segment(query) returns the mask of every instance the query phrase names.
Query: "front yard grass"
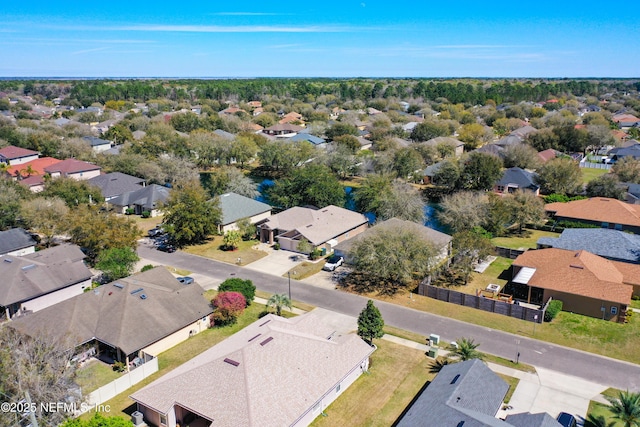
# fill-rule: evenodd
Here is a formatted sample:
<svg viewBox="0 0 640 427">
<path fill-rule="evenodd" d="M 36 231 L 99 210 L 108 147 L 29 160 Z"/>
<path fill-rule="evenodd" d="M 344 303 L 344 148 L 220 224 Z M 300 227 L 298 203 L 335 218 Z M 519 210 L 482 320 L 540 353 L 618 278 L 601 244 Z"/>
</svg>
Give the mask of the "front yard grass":
<svg viewBox="0 0 640 427">
<path fill-rule="evenodd" d="M 316 262 L 304 261 L 296 266 L 292 268 L 286 273 L 281 276 L 284 277 L 288 277 L 288 273 L 296 280 L 301 280 L 311 276 L 321 271 L 325 263 L 325 260 L 316 260 Z"/>
<path fill-rule="evenodd" d="M 514 260 L 503 257 L 497 257 L 495 261 L 482 273 L 473 272 L 471 278 L 466 286 L 457 286 L 453 288 L 457 291 L 475 295 L 477 289 L 486 289 L 489 284 L 498 284 L 502 289 L 508 281 L 508 271 Z"/>
<path fill-rule="evenodd" d="M 369 374 L 364 374 L 324 411 L 327 417 L 319 416 L 311 425 L 315 427 L 330 426 L 388 426 L 392 425 L 427 382 L 432 380 L 435 375 L 429 373 L 430 360 L 426 358 L 423 352 L 386 341 L 376 340 L 377 350 L 372 354 Z"/>
<path fill-rule="evenodd" d="M 509 388 L 507 392 L 503 401 L 503 403 L 508 404 L 519 383 L 520 380 L 517 378 L 498 373 L 497 375 L 503 379 L 509 386 Z"/>
<path fill-rule="evenodd" d="M 91 360 L 89 363 L 77 370 L 76 382 L 81 388 L 83 394 L 87 394 L 96 390 L 100 387 L 103 386 L 120 377 L 123 374 L 113 370 L 112 366 L 105 363 L 99 360 Z"/>
<path fill-rule="evenodd" d="M 142 234 L 146 237 L 149 230 L 153 229 L 163 221 L 163 216 L 159 216 L 147 218 L 143 218 L 137 215 L 131 215 L 127 217 L 134 220 L 140 229 Z"/>
<path fill-rule="evenodd" d="M 241 241 L 237 250 L 233 251 L 227 251 L 220 249 L 224 246 L 223 241 L 223 236 L 212 236 L 206 243 L 190 246 L 183 248 L 185 252 L 224 262 L 243 266 L 255 261 L 268 255 L 267 253 L 253 248 L 258 244 L 258 240 L 245 241 Z M 240 258 L 240 263 L 237 262 Z"/>
<path fill-rule="evenodd" d="M 409 298 L 409 292 L 400 292 L 393 296 L 378 295 L 377 291 L 360 295 L 370 298 L 385 301 L 469 323 L 518 335 L 530 337 L 560 345 L 635 363 L 640 363 L 640 354 L 637 350 L 640 346 L 640 314 L 632 316 L 630 322 L 626 324 L 620 324 L 567 312 L 562 312 L 551 323 L 536 324 L 534 333 L 534 323 L 510 317 L 445 302 L 414 294 Z M 452 339 L 456 339 L 461 337 L 446 337 Z M 527 363 L 525 358 L 522 362 Z"/>
<path fill-rule="evenodd" d="M 537 248 L 537 240 L 542 237 L 559 237 L 560 233 L 550 232 L 540 230 L 526 229 L 526 236 L 522 237 L 516 235 L 501 237 L 496 237 L 491 240 L 493 245 L 513 249 Z"/>
</svg>

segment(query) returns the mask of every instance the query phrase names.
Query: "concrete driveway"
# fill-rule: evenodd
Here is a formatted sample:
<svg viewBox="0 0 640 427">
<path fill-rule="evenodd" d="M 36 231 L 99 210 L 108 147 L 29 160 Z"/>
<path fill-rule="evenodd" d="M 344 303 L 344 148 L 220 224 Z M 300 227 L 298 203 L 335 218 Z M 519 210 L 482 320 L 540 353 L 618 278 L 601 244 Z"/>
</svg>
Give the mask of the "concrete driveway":
<svg viewBox="0 0 640 427">
<path fill-rule="evenodd" d="M 585 380 L 584 379 L 539 367 L 536 367 L 537 374 L 530 374 L 496 365 L 490 364 L 492 370 L 521 379 L 509 403 L 512 409 L 500 411 L 499 416 L 501 418 L 507 414 L 513 414 L 525 412 L 535 413 L 546 412 L 555 417 L 561 412 L 566 412 L 574 415 L 579 420 L 586 417 L 590 400 L 604 401 L 599 395 L 608 388 L 607 386 Z"/>
<path fill-rule="evenodd" d="M 281 276 L 294 267 L 301 263 L 305 257 L 297 253 L 284 250 L 273 250 L 270 246 L 263 247 L 261 245 L 259 250 L 263 250 L 268 253 L 268 255 L 258 260 L 246 265 L 245 268 L 254 270 L 272 275 Z"/>
</svg>

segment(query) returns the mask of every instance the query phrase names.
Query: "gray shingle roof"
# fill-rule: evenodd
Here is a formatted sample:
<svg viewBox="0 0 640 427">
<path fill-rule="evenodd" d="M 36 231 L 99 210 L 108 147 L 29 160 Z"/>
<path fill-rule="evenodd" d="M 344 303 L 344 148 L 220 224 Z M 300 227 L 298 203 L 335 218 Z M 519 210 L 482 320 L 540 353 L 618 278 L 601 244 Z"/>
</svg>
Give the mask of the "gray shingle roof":
<svg viewBox="0 0 640 427">
<path fill-rule="evenodd" d="M 102 175 L 87 180 L 88 183 L 99 188 L 103 196 L 108 199 L 118 196 L 127 192 L 135 191 L 141 189 L 145 180 L 143 179 L 119 172 L 114 172 Z"/>
<path fill-rule="evenodd" d="M 535 191 L 539 189 L 539 187 L 535 182 L 535 178 L 536 174 L 522 169 L 518 167 L 512 167 L 504 171 L 502 176 L 499 181 L 495 184 L 501 186 L 517 185 L 518 188 L 523 189 L 529 189 Z"/>
<path fill-rule="evenodd" d="M 171 189 L 156 184 L 152 184 L 141 189 L 125 193 L 109 201 L 109 203 L 118 206 L 126 206 L 139 205 L 146 209 L 155 209 L 159 208 L 160 204 L 164 202 L 168 199 Z"/>
<path fill-rule="evenodd" d="M 222 212 L 222 225 L 226 225 L 231 224 L 241 219 L 250 217 L 270 211 L 272 206 L 232 192 L 220 195 L 219 197 L 220 205 Z"/>
<path fill-rule="evenodd" d="M 518 414 L 507 415 L 505 421 L 509 424 L 515 427 L 561 427 L 561 424 L 554 419 L 549 414 L 545 413 L 532 414 L 528 413 L 522 413 Z"/>
<path fill-rule="evenodd" d="M 15 303 L 27 301 L 42 295 L 64 288 L 91 278 L 92 274 L 83 262 L 84 254 L 76 245 L 61 245 L 20 257 L 4 256 L 0 264 L 0 275 L 3 279 L 0 285 L 0 306 L 5 306 Z"/>
<path fill-rule="evenodd" d="M 550 247 L 569 250 L 584 250 L 609 259 L 626 262 L 637 263 L 640 259 L 640 236 L 631 234 L 616 230 L 610 229 L 587 228 L 585 229 L 565 229 L 558 238 L 548 237 L 543 237 L 538 240 L 538 246 Z"/>
<path fill-rule="evenodd" d="M 500 407 L 509 387 L 501 378 L 494 373 L 480 360 L 475 359 L 467 361 L 446 365 L 429 385 L 412 404 L 397 425 L 399 427 L 412 427 L 418 425 L 429 425 L 447 427 L 456 427 L 463 421 L 465 427 L 474 427 L 489 426 L 502 427 L 507 426 L 504 422 L 494 417 Z"/>
<path fill-rule="evenodd" d="M 203 290 L 198 284 L 182 285 L 164 266 L 155 268 L 99 287 L 92 291 L 74 297 L 19 319 L 12 322 L 12 326 L 18 330 L 29 335 L 44 333 L 56 337 L 68 334 L 76 338 L 78 345 L 96 339 L 122 349 L 127 355 L 135 352 L 191 324 L 201 318 L 209 315 L 213 311 L 208 301 L 202 296 Z M 140 287 L 144 290 L 132 294 Z M 145 299 L 139 298 L 142 293 L 146 295 Z M 47 325 L 51 325 L 56 328 L 47 329 Z M 122 286 L 115 286 L 115 282 Z"/>
<path fill-rule="evenodd" d="M 92 136 L 86 136 L 82 138 L 85 140 L 93 147 L 104 145 L 111 145 L 111 141 L 105 140 Z"/>
<path fill-rule="evenodd" d="M 216 129 L 213 133 L 223 138 L 228 140 L 232 140 L 235 139 L 236 136 L 233 134 L 229 132 L 225 131 L 221 129 Z"/>
<path fill-rule="evenodd" d="M 289 141 L 296 142 L 307 141 L 311 143 L 311 144 L 318 145 L 326 142 L 324 139 L 314 135 L 312 135 L 308 133 L 299 133 L 289 139 L 291 140 Z"/>
<path fill-rule="evenodd" d="M 0 231 L 0 255 L 4 254 L 36 245 L 36 241 L 31 236 L 28 232 L 21 228 L 15 228 L 4 231 Z"/>
</svg>

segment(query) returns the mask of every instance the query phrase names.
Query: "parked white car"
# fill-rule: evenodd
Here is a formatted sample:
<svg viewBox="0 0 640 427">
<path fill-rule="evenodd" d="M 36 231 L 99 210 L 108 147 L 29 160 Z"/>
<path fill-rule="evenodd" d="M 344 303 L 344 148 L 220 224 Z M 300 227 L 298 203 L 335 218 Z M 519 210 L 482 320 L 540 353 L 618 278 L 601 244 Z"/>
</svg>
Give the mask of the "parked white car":
<svg viewBox="0 0 640 427">
<path fill-rule="evenodd" d="M 323 270 L 328 271 L 333 271 L 344 263 L 344 258 L 340 256 L 334 255 L 333 255 L 327 259 L 325 265 L 323 266 Z"/>
</svg>

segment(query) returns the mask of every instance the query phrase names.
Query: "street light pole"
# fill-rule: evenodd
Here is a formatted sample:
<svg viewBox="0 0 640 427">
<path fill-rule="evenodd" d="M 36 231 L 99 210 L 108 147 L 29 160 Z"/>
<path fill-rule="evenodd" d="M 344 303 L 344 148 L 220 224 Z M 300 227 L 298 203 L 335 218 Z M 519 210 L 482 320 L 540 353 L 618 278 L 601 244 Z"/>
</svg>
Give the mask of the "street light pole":
<svg viewBox="0 0 640 427">
<path fill-rule="evenodd" d="M 288 276 L 288 287 L 289 299 L 291 302 L 291 276 L 290 271 L 287 272 Z"/>
</svg>

